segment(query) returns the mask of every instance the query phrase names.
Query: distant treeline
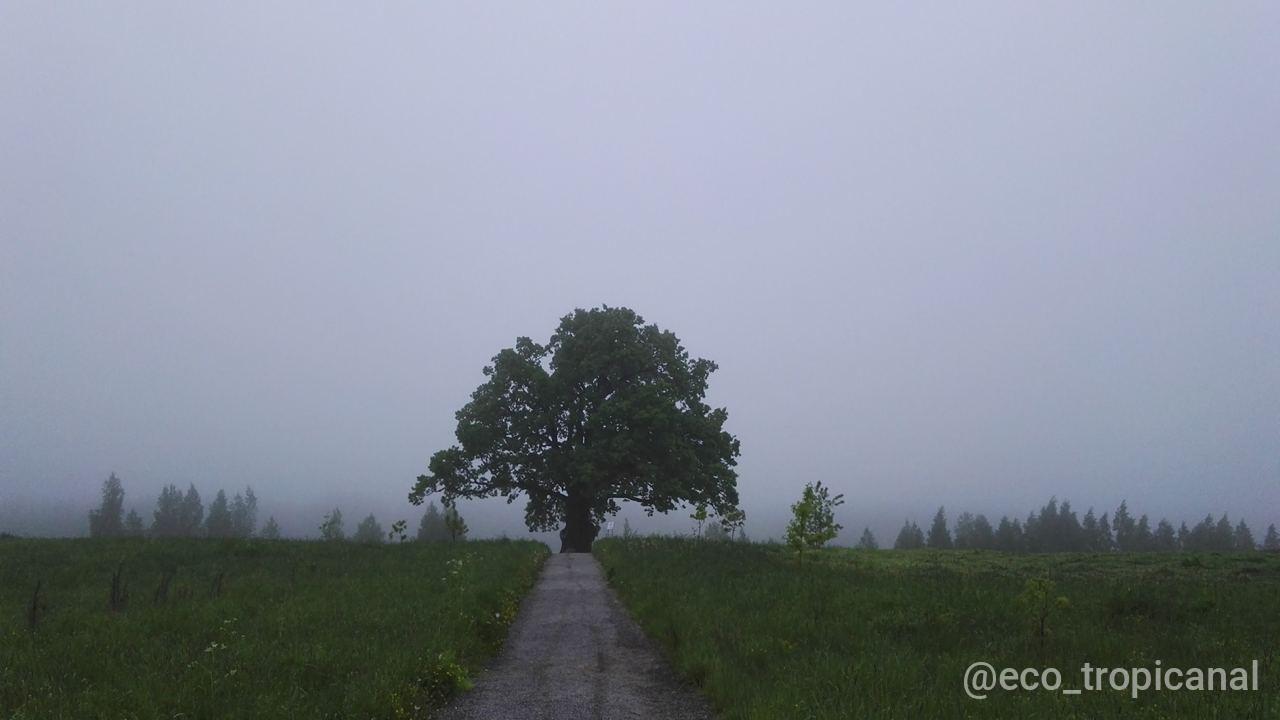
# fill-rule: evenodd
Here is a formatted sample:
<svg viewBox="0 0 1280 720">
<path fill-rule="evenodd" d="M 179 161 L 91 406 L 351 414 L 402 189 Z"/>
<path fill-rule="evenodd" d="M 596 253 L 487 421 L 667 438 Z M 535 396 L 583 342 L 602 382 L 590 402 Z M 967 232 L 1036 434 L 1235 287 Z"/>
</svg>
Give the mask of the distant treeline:
<svg viewBox="0 0 1280 720">
<path fill-rule="evenodd" d="M 1167 519 L 1162 519 L 1153 527 L 1147 514 L 1135 519 L 1124 501 L 1112 514 L 1103 513 L 1099 518 L 1091 507 L 1080 520 L 1068 501 L 1059 503 L 1055 498 L 1022 521 L 1004 515 L 995 526 L 982 514 L 961 513 L 956 519 L 953 531 L 948 525 L 945 509 L 939 507 L 927 533 L 912 521 L 905 521 L 894 544 L 894 549 L 980 549 L 1030 553 L 1069 552 L 1251 552 L 1260 548 L 1251 530 L 1243 520 L 1233 525 L 1226 514 L 1215 520 L 1210 514 L 1191 528 L 1184 522 L 1176 529 Z M 1280 551 L 1280 535 L 1273 523 L 1268 528 L 1260 549 L 1274 552 Z M 866 529 L 859 543 L 859 547 L 877 547 L 874 536 Z"/>
<path fill-rule="evenodd" d="M 223 490 L 218 491 L 207 512 L 197 489 L 192 485 L 184 492 L 172 483 L 161 490 L 149 526 L 134 508 L 124 513 L 125 492 L 121 480 L 113 473 L 103 482 L 101 505 L 88 513 L 90 537 L 219 538 L 244 538 L 279 539 L 282 535 L 273 515 L 261 528 L 257 528 L 257 498 L 251 486 L 229 499 Z M 429 503 L 419 523 L 416 539 L 423 541 L 464 541 L 469 529 L 455 506 L 447 506 L 442 514 L 434 503 Z M 378 543 L 393 538 L 408 539 L 404 521 L 396 522 L 387 534 L 374 515 L 370 513 L 357 527 L 351 539 L 357 542 Z M 319 525 L 321 540 L 347 540 L 342 511 L 336 507 Z"/>
<path fill-rule="evenodd" d="M 251 487 L 246 487 L 244 493 L 237 493 L 229 501 L 224 490 L 218 491 L 207 512 L 197 489 L 191 484 L 185 493 L 171 483 L 161 490 L 149 525 L 133 508 L 124 514 L 125 493 L 121 480 L 113 473 L 103 482 L 101 505 L 89 513 L 89 533 L 91 537 L 112 537 L 147 536 L 159 538 L 193 537 L 246 538 L 253 536 L 257 530 L 257 498 Z M 273 516 L 257 534 L 266 538 L 279 538 L 279 529 Z"/>
</svg>

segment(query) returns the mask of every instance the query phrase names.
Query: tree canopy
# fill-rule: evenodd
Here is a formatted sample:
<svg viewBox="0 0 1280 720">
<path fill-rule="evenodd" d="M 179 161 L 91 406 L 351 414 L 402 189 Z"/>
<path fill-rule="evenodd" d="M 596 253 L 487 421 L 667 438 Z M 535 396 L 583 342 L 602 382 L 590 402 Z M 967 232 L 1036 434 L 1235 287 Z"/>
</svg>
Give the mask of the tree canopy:
<svg viewBox="0 0 1280 720">
<path fill-rule="evenodd" d="M 692 359 L 674 334 L 647 323 L 631 309 L 604 307 L 567 314 L 545 345 L 521 336 L 512 347 L 500 351 L 483 371 L 488 380 L 477 388 L 466 405 L 457 412 L 456 445 L 435 453 L 409 495 L 416 505 L 430 494 L 440 493 L 446 505 L 458 498 L 506 496 L 508 502 L 526 496 L 526 525 L 532 530 L 552 530 L 564 523 L 564 550 L 588 551 L 605 516 L 619 512 L 619 501 L 635 501 L 649 513 L 667 512 L 683 504 L 706 505 L 721 515 L 737 507 L 735 460 L 739 454 L 739 441 L 723 429 L 728 411 L 709 407 L 704 401 L 710 375 L 718 366 L 708 359 Z"/>
</svg>

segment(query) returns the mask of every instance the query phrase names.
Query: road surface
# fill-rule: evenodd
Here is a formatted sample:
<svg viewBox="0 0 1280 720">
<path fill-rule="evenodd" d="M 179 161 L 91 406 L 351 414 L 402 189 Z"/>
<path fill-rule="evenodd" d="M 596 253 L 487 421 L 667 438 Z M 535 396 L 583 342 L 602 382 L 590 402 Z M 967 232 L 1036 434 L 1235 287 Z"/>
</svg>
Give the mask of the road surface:
<svg viewBox="0 0 1280 720">
<path fill-rule="evenodd" d="M 554 554 L 548 559 L 534 588 L 523 602 L 504 647 L 492 665 L 477 680 L 474 689 L 460 697 L 441 714 L 449 720 L 491 719 L 510 720 L 644 719 L 707 720 L 713 716 L 704 698 L 691 688 L 681 684 L 656 649 L 622 607 L 605 582 L 598 562 L 589 554 Z"/>
</svg>

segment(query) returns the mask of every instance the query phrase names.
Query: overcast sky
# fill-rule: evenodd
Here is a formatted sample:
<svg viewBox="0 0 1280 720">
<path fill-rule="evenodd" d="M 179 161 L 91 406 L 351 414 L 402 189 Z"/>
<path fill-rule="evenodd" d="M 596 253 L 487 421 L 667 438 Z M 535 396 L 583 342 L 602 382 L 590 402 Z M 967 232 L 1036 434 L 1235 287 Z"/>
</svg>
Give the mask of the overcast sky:
<svg viewBox="0 0 1280 720">
<path fill-rule="evenodd" d="M 196 484 L 204 494 L 252 483 L 266 512 L 291 516 L 285 531 L 314 533 L 323 509 L 341 503 L 347 516 L 412 517 L 404 496 L 432 452 L 453 442 L 454 413 L 468 398 L 489 358 L 522 334 L 544 342 L 565 312 L 602 303 L 630 306 L 721 366 L 711 390 L 742 443 L 739 486 L 753 536 L 776 535 L 803 483 L 820 479 L 847 494 L 845 542 L 869 525 L 888 542 L 905 516 L 925 523 L 937 507 L 1023 516 L 1053 495 L 1110 510 L 1125 497 L 1136 510 L 1180 520 L 1227 512 L 1259 526 L 1280 520 L 1280 7 L 1275 2 L 1064 3 L 500 3 L 66 3 L 0 2 L 0 521 L 14 527 L 57 504 L 82 511 L 113 469 L 144 516 L 162 483 Z M 470 509 L 479 533 L 521 532 L 520 506 Z"/>
</svg>

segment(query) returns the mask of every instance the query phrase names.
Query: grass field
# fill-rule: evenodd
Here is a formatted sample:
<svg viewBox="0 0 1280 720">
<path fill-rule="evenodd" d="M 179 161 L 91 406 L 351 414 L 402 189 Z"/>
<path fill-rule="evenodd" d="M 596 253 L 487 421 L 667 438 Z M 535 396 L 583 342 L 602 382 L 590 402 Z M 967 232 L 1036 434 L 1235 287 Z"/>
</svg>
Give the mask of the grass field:
<svg viewBox="0 0 1280 720">
<path fill-rule="evenodd" d="M 681 674 L 704 689 L 724 718 L 1280 718 L 1280 557 L 1263 555 L 1007 555 L 985 552 L 823 550 L 798 566 L 794 555 L 777 546 L 643 538 L 597 542 L 596 551 L 613 586 L 648 633 L 663 645 Z M 1247 666 L 1260 660 L 1259 692 L 1147 691 L 1134 701 L 1127 692 L 1107 691 L 1068 696 L 1052 692 L 991 692 L 987 700 L 968 699 L 961 681 L 969 664 L 983 659 L 997 668 L 1056 667 L 1062 672 L 1062 688 L 1081 687 L 1080 665 L 1115 667 L 1223 667 Z M 1048 607 L 1044 636 L 1039 632 L 1041 611 Z"/>
<path fill-rule="evenodd" d="M 345 543 L 187 540 L 0 540 L 0 718 L 419 718 L 467 684 L 469 675 L 499 648 L 522 595 L 531 587 L 548 548 L 533 542 L 410 543 L 374 546 Z M 112 578 L 121 569 L 115 609 L 111 608 Z M 30 610 L 37 581 L 40 585 L 34 628 Z"/>
</svg>

